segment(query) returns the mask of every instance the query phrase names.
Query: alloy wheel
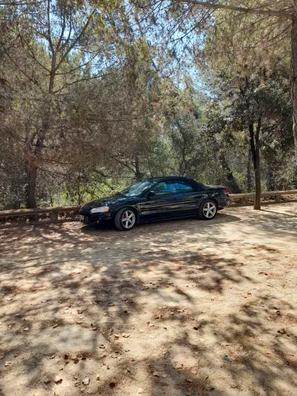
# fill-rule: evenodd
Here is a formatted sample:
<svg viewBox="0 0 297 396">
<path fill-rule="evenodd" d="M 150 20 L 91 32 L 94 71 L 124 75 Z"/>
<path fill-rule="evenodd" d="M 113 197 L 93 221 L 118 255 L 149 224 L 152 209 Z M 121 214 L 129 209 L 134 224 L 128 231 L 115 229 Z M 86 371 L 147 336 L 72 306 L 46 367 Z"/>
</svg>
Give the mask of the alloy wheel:
<svg viewBox="0 0 297 396">
<path fill-rule="evenodd" d="M 128 209 L 122 213 L 121 222 L 123 227 L 128 230 L 129 229 L 133 228 L 135 224 L 136 220 L 136 218 L 135 214 L 132 210 Z"/>
<path fill-rule="evenodd" d="M 208 219 L 213 219 L 211 218 L 215 217 L 217 210 L 217 208 L 214 202 L 209 201 L 205 203 L 203 207 L 203 213 L 204 217 Z"/>
</svg>

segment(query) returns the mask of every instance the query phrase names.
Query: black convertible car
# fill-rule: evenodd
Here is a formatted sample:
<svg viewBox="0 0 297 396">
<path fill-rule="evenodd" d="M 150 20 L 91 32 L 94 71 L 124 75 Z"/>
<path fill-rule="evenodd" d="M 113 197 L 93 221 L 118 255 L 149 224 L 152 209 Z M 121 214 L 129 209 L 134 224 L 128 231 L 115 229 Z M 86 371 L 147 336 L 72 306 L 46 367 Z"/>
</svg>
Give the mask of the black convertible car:
<svg viewBox="0 0 297 396">
<path fill-rule="evenodd" d="M 176 218 L 183 218 L 196 216 L 206 220 L 212 220 L 216 215 L 218 210 L 223 209 L 229 202 L 227 191 L 223 186 L 210 186 L 201 184 L 191 179 L 180 177 L 159 177 L 157 178 L 149 178 L 135 183 L 125 190 L 112 196 L 106 198 L 95 200 L 79 208 L 82 221 L 86 224 L 92 224 L 101 223 L 107 221 L 112 221 L 118 230 L 131 230 L 137 223 L 155 221 Z"/>
</svg>

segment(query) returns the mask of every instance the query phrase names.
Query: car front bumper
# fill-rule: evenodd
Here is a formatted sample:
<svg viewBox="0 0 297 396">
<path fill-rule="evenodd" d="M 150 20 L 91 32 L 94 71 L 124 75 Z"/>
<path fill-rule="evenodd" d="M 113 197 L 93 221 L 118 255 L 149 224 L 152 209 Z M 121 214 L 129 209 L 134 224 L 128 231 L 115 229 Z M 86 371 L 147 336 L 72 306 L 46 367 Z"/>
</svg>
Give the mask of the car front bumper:
<svg viewBox="0 0 297 396">
<path fill-rule="evenodd" d="M 110 220 L 111 218 L 110 214 L 80 214 L 80 221 L 85 225 L 93 225 L 102 223 Z"/>
</svg>

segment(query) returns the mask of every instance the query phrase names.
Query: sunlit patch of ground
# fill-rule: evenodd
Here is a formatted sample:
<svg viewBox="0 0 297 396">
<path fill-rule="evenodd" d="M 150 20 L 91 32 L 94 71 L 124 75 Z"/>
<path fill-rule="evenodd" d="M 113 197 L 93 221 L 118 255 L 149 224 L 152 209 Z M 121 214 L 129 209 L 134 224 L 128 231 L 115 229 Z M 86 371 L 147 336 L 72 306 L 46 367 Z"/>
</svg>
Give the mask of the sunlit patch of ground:
<svg viewBox="0 0 297 396">
<path fill-rule="evenodd" d="M 87 230 L 76 223 L 31 227 L 0 229 L 0 395 L 77 395 L 86 394 L 119 395 L 296 395 L 297 385 L 297 203 L 266 206 L 260 213 L 248 208 L 234 208 L 224 211 L 212 222 L 188 220 L 141 226 L 126 234 L 110 230 Z"/>
</svg>

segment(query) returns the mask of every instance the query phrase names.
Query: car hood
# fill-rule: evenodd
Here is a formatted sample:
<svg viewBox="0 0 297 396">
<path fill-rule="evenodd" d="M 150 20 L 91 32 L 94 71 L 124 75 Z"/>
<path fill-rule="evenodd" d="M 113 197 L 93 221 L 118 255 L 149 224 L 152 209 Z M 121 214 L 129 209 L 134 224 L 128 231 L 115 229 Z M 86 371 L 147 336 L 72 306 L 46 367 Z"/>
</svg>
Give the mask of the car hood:
<svg viewBox="0 0 297 396">
<path fill-rule="evenodd" d="M 80 213 L 85 214 L 83 213 L 88 213 L 92 208 L 104 206 L 120 206 L 125 204 L 129 204 L 135 201 L 135 198 L 128 197 L 122 194 L 119 193 L 108 197 L 101 198 L 96 200 L 94 200 L 84 205 L 80 208 Z"/>
</svg>

